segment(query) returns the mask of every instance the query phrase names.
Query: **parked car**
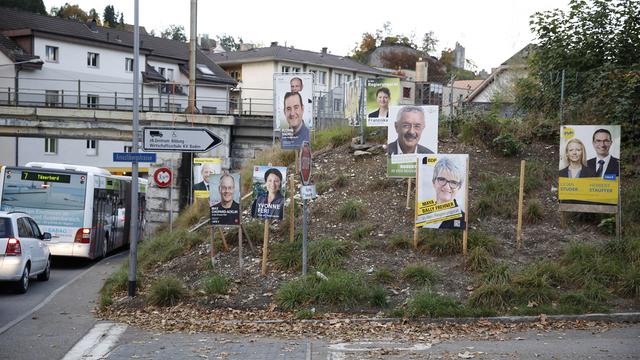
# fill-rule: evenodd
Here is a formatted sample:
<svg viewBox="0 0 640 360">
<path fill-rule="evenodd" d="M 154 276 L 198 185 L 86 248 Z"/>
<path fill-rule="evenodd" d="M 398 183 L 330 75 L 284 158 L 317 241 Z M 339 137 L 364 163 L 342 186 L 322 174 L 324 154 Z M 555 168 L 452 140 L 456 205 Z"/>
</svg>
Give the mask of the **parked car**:
<svg viewBox="0 0 640 360">
<path fill-rule="evenodd" d="M 50 276 L 51 256 L 47 243 L 51 238 L 51 233 L 41 232 L 39 227 L 32 217 L 25 213 L 14 211 L 10 212 L 0 211 L 0 281 L 12 281 L 18 293 L 24 293 L 28 291 L 30 278 L 36 275 L 38 280 L 47 281 Z"/>
</svg>

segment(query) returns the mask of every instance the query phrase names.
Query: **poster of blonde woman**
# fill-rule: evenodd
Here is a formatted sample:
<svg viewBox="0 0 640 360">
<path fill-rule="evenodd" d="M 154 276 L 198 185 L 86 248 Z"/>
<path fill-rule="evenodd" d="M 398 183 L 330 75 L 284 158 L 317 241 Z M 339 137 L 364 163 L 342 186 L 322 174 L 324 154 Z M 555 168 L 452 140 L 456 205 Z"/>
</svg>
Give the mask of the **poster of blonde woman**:
<svg viewBox="0 0 640 360">
<path fill-rule="evenodd" d="M 416 227 L 443 229 L 466 229 L 465 208 L 468 200 L 466 190 L 468 154 L 435 154 L 433 155 L 421 155 L 418 159 L 418 178 L 416 200 Z"/>
<path fill-rule="evenodd" d="M 561 210 L 572 211 L 599 212 L 604 209 L 599 205 L 618 205 L 618 190 L 620 170 L 620 150 L 621 128 L 617 125 L 568 125 L 561 127 L 558 192 L 558 197 L 561 204 Z"/>
</svg>

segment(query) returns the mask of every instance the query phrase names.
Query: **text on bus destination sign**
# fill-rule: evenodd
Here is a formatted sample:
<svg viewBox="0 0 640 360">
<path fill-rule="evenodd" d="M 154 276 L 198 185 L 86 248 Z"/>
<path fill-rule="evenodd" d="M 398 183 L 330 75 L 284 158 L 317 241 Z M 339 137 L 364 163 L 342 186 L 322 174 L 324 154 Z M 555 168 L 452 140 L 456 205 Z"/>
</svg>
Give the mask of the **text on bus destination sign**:
<svg viewBox="0 0 640 360">
<path fill-rule="evenodd" d="M 64 183 L 70 183 L 70 175 L 35 172 L 22 171 L 22 180 L 41 181 L 53 182 Z"/>
</svg>

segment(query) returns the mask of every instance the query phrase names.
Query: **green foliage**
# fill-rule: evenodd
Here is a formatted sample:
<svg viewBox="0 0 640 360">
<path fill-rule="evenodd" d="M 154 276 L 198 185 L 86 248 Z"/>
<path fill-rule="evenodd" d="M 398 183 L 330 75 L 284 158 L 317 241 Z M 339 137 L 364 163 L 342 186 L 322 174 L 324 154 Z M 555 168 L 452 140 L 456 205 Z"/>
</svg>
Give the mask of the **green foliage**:
<svg viewBox="0 0 640 360">
<path fill-rule="evenodd" d="M 326 274 L 329 280 L 323 280 L 313 275 L 310 275 L 287 282 L 281 285 L 276 294 L 276 301 L 279 306 L 287 310 L 291 310 L 301 306 L 314 304 L 338 308 L 346 308 L 356 305 L 368 305 L 375 304 L 379 307 L 382 301 L 381 296 L 381 286 L 369 284 L 361 275 L 342 271 L 334 271 Z"/>
<path fill-rule="evenodd" d="M 517 178 L 485 173 L 481 173 L 479 177 L 478 191 L 480 195 L 476 206 L 477 212 L 483 216 L 490 216 L 492 215 L 505 218 L 512 218 L 516 212 L 516 207 L 518 199 L 519 184 Z"/>
<path fill-rule="evenodd" d="M 494 261 L 495 262 L 487 250 L 483 247 L 474 247 L 471 251 L 469 256 L 466 261 L 466 268 L 471 271 L 476 272 L 481 272 L 485 271 L 494 265 Z"/>
<path fill-rule="evenodd" d="M 468 238 L 468 245 L 469 249 L 483 248 L 489 253 L 494 255 L 498 252 L 499 248 L 498 242 L 495 236 L 487 232 L 482 231 L 478 230 L 470 230 Z"/>
<path fill-rule="evenodd" d="M 221 294 L 226 294 L 228 290 L 229 284 L 229 279 L 225 276 L 221 274 L 214 273 L 205 278 L 203 282 L 203 289 L 208 295 Z"/>
<path fill-rule="evenodd" d="M 624 296 L 640 300 L 640 265 L 635 265 L 630 267 L 629 271 L 624 274 L 621 281 L 619 289 L 620 294 Z"/>
<path fill-rule="evenodd" d="M 315 241 L 310 241 L 308 245 L 308 264 L 312 267 L 322 269 L 329 269 L 340 268 L 348 257 L 351 250 L 349 244 L 343 241 L 331 239 L 322 239 Z M 289 270 L 299 270 L 302 266 L 302 243 L 299 239 L 294 242 L 283 242 L 275 245 L 271 254 L 271 258 L 275 266 L 280 269 Z"/>
<path fill-rule="evenodd" d="M 353 132 L 353 128 L 348 126 L 343 126 L 341 127 L 334 127 L 325 129 L 317 132 L 315 137 L 312 141 L 311 145 L 313 149 L 319 150 L 328 147 L 337 147 L 350 142 L 352 137 L 355 136 Z"/>
<path fill-rule="evenodd" d="M 39 14 L 43 15 L 47 15 L 46 8 L 42 0 L 0 0 L 0 6 L 3 7 L 20 9 Z"/>
<path fill-rule="evenodd" d="M 503 132 L 495 138 L 494 138 L 492 142 L 496 149 L 500 151 L 503 155 L 511 157 L 520 154 L 523 148 L 524 148 L 524 144 L 510 132 Z"/>
<path fill-rule="evenodd" d="M 177 229 L 172 232 L 168 232 L 157 234 L 153 237 L 142 242 L 138 250 L 138 260 L 140 268 L 144 270 L 148 269 L 157 264 L 165 262 L 182 254 L 196 245 L 202 243 L 207 237 L 199 232 L 190 233 L 183 229 Z"/>
<path fill-rule="evenodd" d="M 390 247 L 394 249 L 407 249 L 411 247 L 412 243 L 412 239 L 411 239 L 406 236 L 402 234 L 394 234 L 391 238 L 389 244 Z"/>
<path fill-rule="evenodd" d="M 402 272 L 402 275 L 405 280 L 407 280 L 416 285 L 423 286 L 430 286 L 439 280 L 440 274 L 435 270 L 427 266 L 420 264 L 412 264 L 405 267 Z"/>
<path fill-rule="evenodd" d="M 242 37 L 238 36 L 237 40 L 234 36 L 226 34 L 224 34 L 216 36 L 216 38 L 222 47 L 228 51 L 236 51 L 240 50 L 240 45 L 244 43 L 243 42 Z"/>
<path fill-rule="evenodd" d="M 507 308 L 513 298 L 515 298 L 515 293 L 511 286 L 501 283 L 490 283 L 486 284 L 483 284 L 472 293 L 468 300 L 469 305 L 473 307 L 489 308 L 502 310 Z"/>
<path fill-rule="evenodd" d="M 298 310 L 295 314 L 295 318 L 299 320 L 301 320 L 312 319 L 315 315 L 315 310 L 313 309 L 300 309 L 302 310 Z"/>
<path fill-rule="evenodd" d="M 568 280 L 565 269 L 556 261 L 548 259 L 540 259 L 533 262 L 523 269 L 516 277 L 516 279 L 533 279 L 544 278 L 549 285 L 553 287 L 557 287 L 568 282 Z"/>
<path fill-rule="evenodd" d="M 535 199 L 528 202 L 524 214 L 524 218 L 527 223 L 533 224 L 540 223 L 544 218 L 544 210 L 541 203 L 536 199 Z"/>
<path fill-rule="evenodd" d="M 557 291 L 551 284 L 551 280 L 544 275 L 540 276 L 534 272 L 523 271 L 514 276 L 513 283 L 515 286 L 516 298 L 525 304 L 529 302 L 534 302 L 540 305 L 545 303 L 549 303 L 553 300 L 557 299 L 558 295 Z"/>
<path fill-rule="evenodd" d="M 104 309 L 113 303 L 113 296 L 115 292 L 119 292 L 127 290 L 128 284 L 128 263 L 126 263 L 107 278 L 100 291 L 100 295 L 99 304 L 101 309 Z M 142 283 L 142 278 L 140 272 L 138 272 L 136 278 L 136 287 L 139 289 Z"/>
<path fill-rule="evenodd" d="M 417 45 L 414 42 L 414 35 L 407 36 L 402 34 L 392 35 L 391 22 L 385 22 L 382 27 L 382 29 L 377 29 L 373 34 L 369 32 L 363 33 L 360 41 L 356 47 L 352 51 L 351 58 L 359 62 L 366 64 L 369 55 L 378 47 L 388 45 L 400 45 L 414 49 L 418 49 Z M 429 44 L 433 44 L 433 40 L 427 43 Z M 415 61 L 413 65 L 415 68 Z M 431 39 L 436 39 L 432 37 Z"/>
<path fill-rule="evenodd" d="M 349 184 L 347 183 L 349 182 L 348 177 L 343 174 L 339 174 L 332 182 L 332 185 L 336 188 L 342 188 Z"/>
<path fill-rule="evenodd" d="M 624 266 L 620 259 L 606 256 L 602 250 L 593 245 L 581 243 L 573 243 L 567 248 L 561 262 L 566 266 L 566 270 L 570 281 L 579 286 L 583 286 L 589 281 L 595 281 L 607 286 L 612 285 L 617 282 L 624 270 Z"/>
<path fill-rule="evenodd" d="M 246 232 L 248 237 L 254 241 L 259 241 L 263 239 L 264 233 L 264 222 L 258 220 L 254 220 L 249 222 L 244 222 L 242 227 Z"/>
<path fill-rule="evenodd" d="M 396 278 L 388 267 L 382 267 L 374 272 L 373 274 L 373 278 L 377 283 L 386 284 L 390 283 Z"/>
<path fill-rule="evenodd" d="M 561 88 L 561 74 L 564 69 L 565 117 L 568 123 L 607 123 L 629 125 L 624 132 L 625 142 L 629 143 L 640 137 L 640 128 L 637 116 L 640 103 L 640 64 L 640 49 L 637 45 L 640 38 L 640 2 L 625 0 L 599 1 L 569 0 L 569 11 L 556 10 L 534 13 L 530 22 L 532 30 L 537 37 L 537 47 L 529 65 L 529 78 L 518 83 L 517 105 L 529 113 L 538 113 L 557 118 Z"/>
<path fill-rule="evenodd" d="M 338 215 L 341 220 L 353 221 L 361 218 L 364 214 L 364 207 L 363 203 L 357 200 L 349 200 L 342 204 L 338 209 Z"/>
<path fill-rule="evenodd" d="M 147 298 L 147 304 L 157 306 L 173 306 L 186 295 L 186 291 L 181 281 L 174 276 L 160 278 L 151 285 Z"/>
<path fill-rule="evenodd" d="M 436 317 L 456 317 L 465 316 L 467 312 L 462 304 L 449 297 L 437 294 L 429 290 L 425 290 L 418 293 L 408 300 L 407 314 L 412 317 L 418 317 L 423 316 L 435 318 Z"/>
<path fill-rule="evenodd" d="M 375 229 L 375 226 L 374 226 L 370 224 L 364 224 L 366 225 L 361 225 L 354 229 L 351 235 L 354 240 L 359 241 L 364 239 L 370 235 Z"/>
<path fill-rule="evenodd" d="M 427 231 L 419 231 L 419 242 L 421 244 L 421 250 L 433 255 L 440 256 L 448 256 L 458 254 L 462 252 L 462 239 L 460 231 Z"/>
<path fill-rule="evenodd" d="M 545 185 L 545 181 L 548 180 L 554 179 L 554 175 L 557 176 L 557 172 L 555 172 L 551 164 L 547 163 L 537 160 L 530 160 L 532 161 L 527 161 L 525 169 L 525 176 L 524 189 L 527 194 L 534 192 L 532 191 L 540 190 Z"/>
<path fill-rule="evenodd" d="M 329 182 L 322 180 L 315 182 L 317 194 L 320 195 L 324 194 L 325 192 L 329 190 L 331 186 Z"/>
<path fill-rule="evenodd" d="M 175 25 L 173 24 L 168 27 L 160 32 L 160 36 L 161 38 L 173 40 L 182 42 L 186 42 L 187 38 L 185 34 L 184 26 L 180 25 Z"/>
<path fill-rule="evenodd" d="M 495 263 L 494 265 L 487 269 L 485 273 L 482 276 L 482 284 L 501 284 L 508 285 L 511 281 L 511 273 L 510 269 L 508 265 L 504 263 Z"/>
</svg>

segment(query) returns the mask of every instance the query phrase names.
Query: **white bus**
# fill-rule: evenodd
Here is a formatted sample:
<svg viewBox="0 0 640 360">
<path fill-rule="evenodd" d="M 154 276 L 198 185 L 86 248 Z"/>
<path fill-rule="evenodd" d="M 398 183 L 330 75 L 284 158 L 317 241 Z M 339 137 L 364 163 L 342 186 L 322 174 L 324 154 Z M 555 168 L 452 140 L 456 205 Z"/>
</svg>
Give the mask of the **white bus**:
<svg viewBox="0 0 640 360">
<path fill-rule="evenodd" d="M 111 251 L 129 244 L 129 238 L 131 207 L 131 178 L 111 175 L 107 170 L 95 167 L 41 162 L 31 162 L 22 167 L 3 166 L 0 172 L 0 210 L 26 212 L 34 218 L 42 230 L 52 234 L 52 238 L 48 245 L 52 255 L 78 257 L 93 259 L 104 256 Z M 147 181 L 141 178 L 139 189 L 139 234 L 142 234 L 144 221 L 145 197 Z"/>
</svg>

